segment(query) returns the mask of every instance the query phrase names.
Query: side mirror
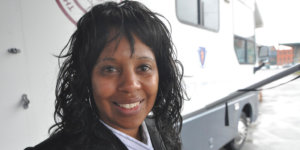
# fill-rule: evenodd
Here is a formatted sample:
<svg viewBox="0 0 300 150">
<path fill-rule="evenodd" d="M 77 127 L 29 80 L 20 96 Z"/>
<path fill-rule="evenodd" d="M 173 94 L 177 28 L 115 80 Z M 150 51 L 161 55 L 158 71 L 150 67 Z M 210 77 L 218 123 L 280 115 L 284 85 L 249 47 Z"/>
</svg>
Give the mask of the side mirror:
<svg viewBox="0 0 300 150">
<path fill-rule="evenodd" d="M 253 68 L 255 69 L 253 71 L 254 73 L 259 70 L 266 65 L 269 61 L 269 54 L 270 48 L 266 46 L 261 46 L 260 48 L 259 46 L 258 53 L 259 66 Z"/>
<path fill-rule="evenodd" d="M 261 58 L 265 58 L 269 56 L 269 54 L 270 48 L 266 46 L 261 46 L 258 51 L 258 57 Z"/>
</svg>

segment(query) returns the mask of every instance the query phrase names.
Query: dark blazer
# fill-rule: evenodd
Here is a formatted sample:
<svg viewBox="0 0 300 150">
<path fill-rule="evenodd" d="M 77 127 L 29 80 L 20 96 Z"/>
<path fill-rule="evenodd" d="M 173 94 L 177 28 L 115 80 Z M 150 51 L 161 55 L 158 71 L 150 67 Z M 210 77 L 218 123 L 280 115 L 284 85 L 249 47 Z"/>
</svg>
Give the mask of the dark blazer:
<svg viewBox="0 0 300 150">
<path fill-rule="evenodd" d="M 68 134 L 64 131 L 60 131 L 34 147 L 29 147 L 24 150 L 127 150 L 126 146 L 106 127 L 103 124 L 99 123 L 91 133 L 87 133 L 78 135 L 74 135 Z M 155 126 L 154 120 L 152 119 L 146 119 L 145 121 L 148 129 L 152 144 L 155 150 L 166 150 L 166 148 L 160 135 Z M 85 137 L 84 141 L 83 137 Z M 81 143 L 79 144 L 76 143 Z"/>
</svg>

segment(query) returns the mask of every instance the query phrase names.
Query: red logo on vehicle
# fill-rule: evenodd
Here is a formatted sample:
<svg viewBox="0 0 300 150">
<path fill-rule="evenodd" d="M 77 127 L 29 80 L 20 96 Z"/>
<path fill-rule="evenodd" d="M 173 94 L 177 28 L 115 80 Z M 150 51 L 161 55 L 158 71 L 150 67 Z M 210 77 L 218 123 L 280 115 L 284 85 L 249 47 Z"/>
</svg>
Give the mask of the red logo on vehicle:
<svg viewBox="0 0 300 150">
<path fill-rule="evenodd" d="M 206 49 L 203 47 L 199 47 L 198 52 L 200 59 L 200 60 L 202 67 L 204 67 L 206 54 Z"/>
<path fill-rule="evenodd" d="M 56 2 L 59 7 L 67 18 L 74 24 L 78 23 L 77 22 L 82 16 L 84 14 L 93 6 L 98 4 L 103 3 L 107 1 L 111 1 L 113 0 L 56 0 Z M 114 0 L 114 1 L 119 2 L 122 0 Z"/>
</svg>

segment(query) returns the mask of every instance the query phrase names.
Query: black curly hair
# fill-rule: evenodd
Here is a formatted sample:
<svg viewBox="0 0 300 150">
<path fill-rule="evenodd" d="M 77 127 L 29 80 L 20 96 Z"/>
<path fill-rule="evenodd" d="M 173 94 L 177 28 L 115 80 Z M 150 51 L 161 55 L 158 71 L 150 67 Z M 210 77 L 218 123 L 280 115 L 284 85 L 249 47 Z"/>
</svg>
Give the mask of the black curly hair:
<svg viewBox="0 0 300 150">
<path fill-rule="evenodd" d="M 97 110 L 92 93 L 91 78 L 92 71 L 99 56 L 107 43 L 114 40 L 120 39 L 121 36 L 125 36 L 128 40 L 130 44 L 132 53 L 134 52 L 134 35 L 138 38 L 153 51 L 155 56 L 159 74 L 159 85 L 157 97 L 150 117 L 154 119 L 156 127 L 160 134 L 166 147 L 173 150 L 181 148 L 180 132 L 182 125 L 182 117 L 180 113 L 185 95 L 185 91 L 182 84 L 183 67 L 176 57 L 176 52 L 173 45 L 170 32 L 160 18 L 166 19 L 161 15 L 151 11 L 142 4 L 134 1 L 123 1 L 119 3 L 109 2 L 101 4 L 95 6 L 80 19 L 77 24 L 77 30 L 74 32 L 69 41 L 58 57 L 65 60 L 60 67 L 56 88 L 56 100 L 54 117 L 55 123 L 49 130 L 55 129 L 52 134 L 62 131 L 74 134 L 80 134 L 88 131 L 99 124 L 97 114 Z M 113 32 L 114 36 L 110 36 Z"/>
</svg>

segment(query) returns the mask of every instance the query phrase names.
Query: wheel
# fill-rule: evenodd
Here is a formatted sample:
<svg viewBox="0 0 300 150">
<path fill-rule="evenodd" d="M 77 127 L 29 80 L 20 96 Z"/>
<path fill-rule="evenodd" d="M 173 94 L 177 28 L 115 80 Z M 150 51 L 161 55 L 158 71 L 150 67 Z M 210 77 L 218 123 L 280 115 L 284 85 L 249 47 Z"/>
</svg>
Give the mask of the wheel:
<svg viewBox="0 0 300 150">
<path fill-rule="evenodd" d="M 232 141 L 228 143 L 225 147 L 227 150 L 239 150 L 241 149 L 243 145 L 246 140 L 248 132 L 248 123 L 246 114 L 243 112 L 240 117 L 239 121 L 238 122 L 238 134 Z"/>
</svg>

